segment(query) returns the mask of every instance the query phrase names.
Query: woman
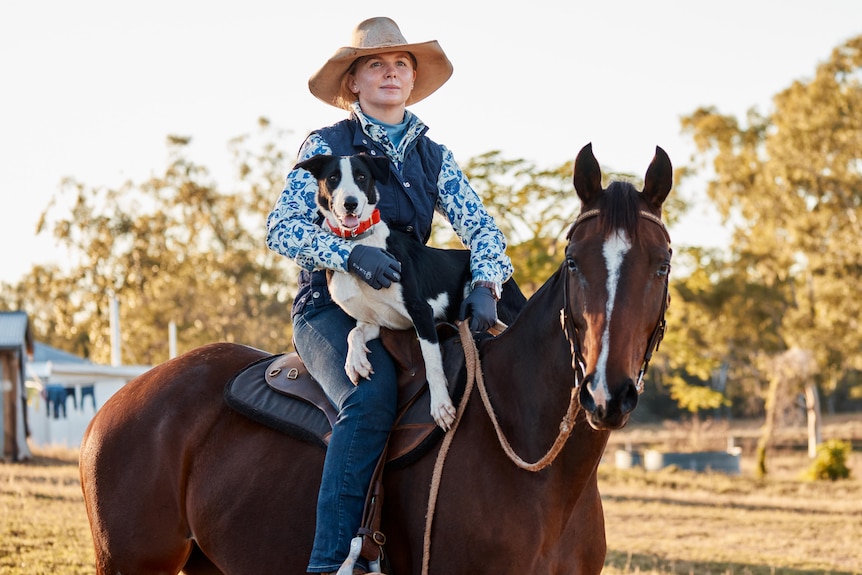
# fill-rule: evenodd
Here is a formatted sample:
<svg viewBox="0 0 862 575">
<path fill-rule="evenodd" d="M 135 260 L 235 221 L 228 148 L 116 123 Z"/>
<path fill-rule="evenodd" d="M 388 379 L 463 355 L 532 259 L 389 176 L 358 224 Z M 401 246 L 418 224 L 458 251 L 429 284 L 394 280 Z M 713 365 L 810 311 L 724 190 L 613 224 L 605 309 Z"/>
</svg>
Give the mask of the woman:
<svg viewBox="0 0 862 575">
<path fill-rule="evenodd" d="M 407 43 L 394 20 L 374 17 L 357 25 L 350 46 L 340 49 L 309 81 L 310 92 L 325 103 L 351 111 L 348 119 L 311 133 L 300 148 L 299 161 L 321 154 L 350 155 L 362 153 L 389 158 L 391 176 L 386 184 L 378 183 L 381 216 L 391 227 L 400 229 L 427 243 L 435 210 L 443 214 L 471 252 L 472 290 L 461 309 L 461 318 L 470 317 L 472 331 L 483 331 L 495 324 L 500 287 L 513 274 L 504 237 L 459 168 L 449 150 L 426 137 L 427 127 L 405 106 L 423 100 L 451 77 L 452 65 L 436 41 L 414 44 Z M 354 387 L 344 371 L 348 334 L 356 322 L 333 303 L 327 291 L 325 269 L 355 273 L 377 290 L 400 280 L 400 263 L 384 249 L 356 245 L 321 229 L 315 199 L 318 184 L 306 170 L 294 169 L 287 175 L 286 186 L 268 219 L 268 248 L 293 259 L 301 268 L 298 293 L 293 306 L 294 344 L 302 359 L 339 411 L 326 455 L 317 507 L 317 526 L 308 570 L 311 574 L 336 572 L 348 556 L 350 541 L 360 527 L 367 488 L 395 417 L 396 377 L 394 364 L 378 339 L 368 343 L 374 373 Z M 369 566 L 361 559 L 355 572 L 364 574 Z"/>
</svg>

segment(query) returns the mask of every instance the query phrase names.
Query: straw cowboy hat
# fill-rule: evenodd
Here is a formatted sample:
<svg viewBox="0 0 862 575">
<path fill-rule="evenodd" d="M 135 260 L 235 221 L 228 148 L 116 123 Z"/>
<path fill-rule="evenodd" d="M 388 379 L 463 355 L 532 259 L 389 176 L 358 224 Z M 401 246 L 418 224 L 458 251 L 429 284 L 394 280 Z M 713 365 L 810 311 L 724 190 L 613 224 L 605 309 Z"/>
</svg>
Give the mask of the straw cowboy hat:
<svg viewBox="0 0 862 575">
<path fill-rule="evenodd" d="M 387 17 L 375 17 L 362 22 L 354 29 L 350 46 L 340 48 L 309 80 L 309 89 L 313 95 L 330 105 L 347 109 L 352 101 L 357 97 L 353 94 L 344 92 L 343 80 L 350 67 L 357 58 L 381 53 L 406 51 L 411 53 L 416 60 L 417 77 L 410 97 L 405 104 L 409 105 L 420 101 L 435 91 L 446 82 L 453 72 L 453 66 L 436 40 L 422 43 L 408 43 L 395 22 Z"/>
</svg>

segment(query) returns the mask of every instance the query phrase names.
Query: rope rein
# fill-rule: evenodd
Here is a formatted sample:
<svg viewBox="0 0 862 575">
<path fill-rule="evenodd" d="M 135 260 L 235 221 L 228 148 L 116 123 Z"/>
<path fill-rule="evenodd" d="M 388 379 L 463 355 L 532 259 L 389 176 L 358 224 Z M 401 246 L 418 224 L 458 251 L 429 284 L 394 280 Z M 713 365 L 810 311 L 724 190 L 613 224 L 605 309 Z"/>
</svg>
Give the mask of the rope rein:
<svg viewBox="0 0 862 575">
<path fill-rule="evenodd" d="M 436 508 L 443 468 L 452 442 L 476 383 L 484 406 L 494 427 L 501 446 L 511 461 L 520 468 L 532 472 L 538 472 L 552 463 L 561 451 L 572 431 L 577 411 L 577 399 L 576 390 L 572 389 L 569 405 L 567 411 L 560 424 L 560 432 L 548 452 L 539 460 L 534 463 L 528 463 L 515 453 L 500 426 L 490 401 L 484 382 L 478 350 L 469 328 L 469 322 L 462 320 L 459 329 L 467 370 L 467 378 L 465 390 L 457 412 L 454 424 L 445 436 L 436 460 L 432 476 L 423 545 L 422 575 L 428 575 L 430 556 L 431 531 Z"/>
<path fill-rule="evenodd" d="M 578 407 L 576 389 L 572 388 L 570 395 L 570 401 L 566 412 L 559 426 L 560 431 L 554 442 L 545 455 L 534 463 L 528 463 L 515 453 L 501 428 L 488 395 L 474 341 L 469 337 L 476 359 L 476 365 L 475 370 L 479 393 L 486 411 L 493 425 L 500 444 L 506 454 L 515 465 L 522 469 L 533 472 L 538 472 L 551 464 L 560 453 L 572 431 Z M 462 343 L 465 341 L 462 328 Z"/>
<path fill-rule="evenodd" d="M 430 488 L 423 545 L 422 575 L 429 575 L 431 534 L 443 469 L 451 445 L 472 393 L 473 388 L 476 383 L 483 404 L 496 433 L 499 443 L 509 459 L 517 466 L 526 471 L 537 472 L 549 466 L 561 452 L 573 429 L 578 409 L 578 393 L 584 370 L 584 362 L 573 317 L 567 313 L 568 302 L 567 283 L 564 279 L 563 287 L 564 301 L 560 314 L 562 327 L 571 346 L 574 381 L 567 410 L 559 426 L 559 434 L 545 455 L 534 463 L 528 463 L 515 453 L 500 426 L 486 389 L 478 351 L 467 321 L 460 322 L 459 331 L 464 352 L 467 371 L 466 387 L 452 427 L 445 435 L 436 459 Z M 654 349 L 657 350 L 665 331 L 664 317 L 668 299 L 666 278 L 664 296 L 659 321 L 651 336 L 640 372 L 638 384 L 639 392 L 643 390 L 643 377 Z M 570 240 L 576 226 L 583 221 L 599 215 L 600 211 L 596 209 L 580 214 L 570 228 L 566 238 Z M 660 226 L 669 244 L 671 239 L 661 218 L 643 210 L 638 214 Z"/>
<path fill-rule="evenodd" d="M 431 482 L 424 534 L 423 546 L 422 575 L 428 575 L 430 556 L 431 533 L 442 474 L 443 467 L 456 431 L 459 425 L 471 395 L 476 375 L 476 365 L 478 361 L 477 349 L 469 331 L 469 325 L 468 321 L 462 321 L 459 329 L 464 350 L 467 373 L 466 387 L 457 411 L 455 421 L 448 433 L 446 433 L 436 459 Z M 467 345 L 465 338 L 465 330 L 469 340 L 473 345 Z"/>
</svg>

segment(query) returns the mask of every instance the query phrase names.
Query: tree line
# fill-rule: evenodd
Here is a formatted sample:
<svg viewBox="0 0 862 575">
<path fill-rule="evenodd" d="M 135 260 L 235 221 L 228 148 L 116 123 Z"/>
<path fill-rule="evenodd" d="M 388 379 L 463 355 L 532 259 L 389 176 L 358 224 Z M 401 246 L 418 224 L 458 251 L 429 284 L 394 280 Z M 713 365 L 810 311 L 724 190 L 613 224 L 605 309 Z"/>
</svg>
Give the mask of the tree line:
<svg viewBox="0 0 862 575">
<path fill-rule="evenodd" d="M 743 119 L 724 114 L 712 107 L 702 107 L 681 118 L 681 131 L 693 139 L 697 152 L 691 163 L 677 168 L 675 192 L 665 208 L 665 218 L 672 224 L 686 217 L 685 187 L 701 180 L 733 236 L 728 250 L 675 246 L 667 336 L 648 376 L 656 392 L 644 395 L 646 416 L 664 417 L 715 411 L 741 415 L 762 413 L 770 384 L 786 372 L 776 360 L 791 349 L 811 355 L 815 366 L 789 385 L 815 384 L 830 411 L 862 408 L 862 340 L 859 323 L 862 301 L 858 286 L 862 269 L 862 44 L 861 35 L 835 48 L 809 79 L 797 80 L 776 96 L 768 113 L 751 109 Z M 290 310 L 298 267 L 266 249 L 264 242 L 265 219 L 293 161 L 278 145 L 285 132 L 261 117 L 255 130 L 230 141 L 235 176 L 230 183 L 216 182 L 208 168 L 188 159 L 188 137 L 168 136 L 168 161 L 163 174 L 113 188 L 95 187 L 69 178 L 60 184 L 55 201 L 44 210 L 38 231 L 53 235 L 68 258 L 64 266 L 36 264 L 16 285 L 0 284 L 0 308 L 27 311 L 37 340 L 103 364 L 110 362 L 110 297 L 120 299 L 123 363 L 156 364 L 169 359 L 168 325 L 175 323 L 179 352 L 213 341 L 232 341 L 275 352 L 288 350 L 291 339 Z M 528 295 L 544 282 L 561 263 L 565 232 L 580 207 L 571 184 L 572 162 L 545 168 L 492 151 L 461 163 L 463 168 L 508 238 L 517 280 Z M 445 226 L 437 225 L 432 245 L 458 245 Z"/>
</svg>

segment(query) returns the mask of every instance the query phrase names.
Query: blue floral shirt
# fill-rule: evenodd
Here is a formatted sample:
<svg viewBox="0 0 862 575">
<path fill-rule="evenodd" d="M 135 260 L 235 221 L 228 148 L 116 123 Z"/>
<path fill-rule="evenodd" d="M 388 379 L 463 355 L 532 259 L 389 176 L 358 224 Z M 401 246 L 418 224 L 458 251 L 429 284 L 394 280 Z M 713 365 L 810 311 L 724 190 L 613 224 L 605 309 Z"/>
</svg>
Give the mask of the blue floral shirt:
<svg viewBox="0 0 862 575">
<path fill-rule="evenodd" d="M 294 169 L 287 174 L 285 186 L 267 220 L 267 244 L 270 249 L 293 260 L 304 270 L 329 269 L 347 272 L 347 260 L 353 246 L 352 242 L 335 235 L 316 224 L 318 212 L 315 198 L 318 190 L 318 183 L 307 170 Z M 450 150 L 441 145 L 443 160 L 437 182 L 439 193 L 435 209 L 447 219 L 462 242 L 471 251 L 471 270 L 473 281 L 491 281 L 500 285 L 511 277 L 513 270 L 510 258 L 505 254 L 506 240 L 456 162 Z M 409 144 L 424 132 L 425 124 L 416 116 L 407 110 L 406 117 L 409 125 L 405 135 L 397 148 L 391 143 L 384 128 L 367 117 L 355 102 L 353 110 L 365 133 L 384 149 L 388 157 L 399 169 Z M 303 161 L 316 155 L 333 153 L 330 146 L 319 134 L 312 133 L 301 146 L 298 161 Z"/>
</svg>

